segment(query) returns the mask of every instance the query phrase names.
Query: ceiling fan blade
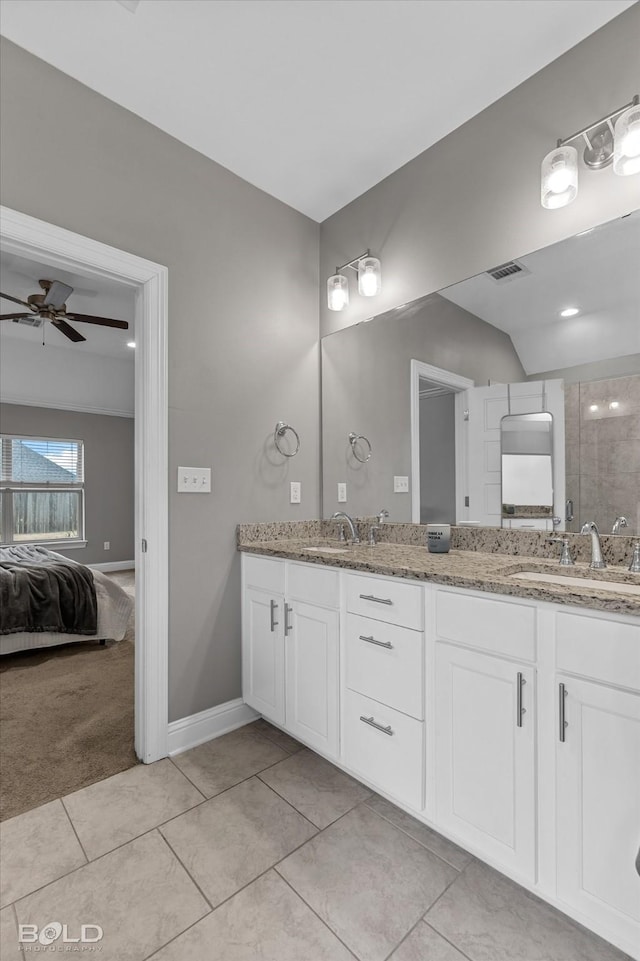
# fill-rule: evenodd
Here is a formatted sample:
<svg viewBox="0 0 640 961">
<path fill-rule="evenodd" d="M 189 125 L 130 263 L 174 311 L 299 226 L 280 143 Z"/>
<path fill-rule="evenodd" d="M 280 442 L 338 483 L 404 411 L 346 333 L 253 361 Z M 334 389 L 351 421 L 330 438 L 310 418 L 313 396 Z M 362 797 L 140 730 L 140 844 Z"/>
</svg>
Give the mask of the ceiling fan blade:
<svg viewBox="0 0 640 961">
<path fill-rule="evenodd" d="M 129 329 L 129 323 L 124 321 L 115 319 L 96 316 L 73 313 L 66 316 L 71 320 L 86 323 L 91 323 L 99 325 L 127 330 Z"/>
<path fill-rule="evenodd" d="M 31 310 L 35 310 L 30 304 L 25 301 L 19 299 L 10 295 L 4 293 L 0 293 L 0 297 L 4 299 L 9 300 L 13 302 L 29 308 Z"/>
<path fill-rule="evenodd" d="M 55 317 L 51 322 L 55 327 L 69 339 L 74 342 L 81 342 L 87 339 L 63 320 Z"/>
<path fill-rule="evenodd" d="M 10 319 L 12 320 L 26 317 L 30 317 L 33 315 L 29 313 L 16 313 L 10 314 L 0 315 L 0 320 L 6 320 Z"/>
<path fill-rule="evenodd" d="M 46 291 L 43 306 L 48 306 L 54 309 L 58 309 L 63 306 L 68 298 L 73 292 L 74 288 L 59 281 L 53 280 Z"/>
</svg>

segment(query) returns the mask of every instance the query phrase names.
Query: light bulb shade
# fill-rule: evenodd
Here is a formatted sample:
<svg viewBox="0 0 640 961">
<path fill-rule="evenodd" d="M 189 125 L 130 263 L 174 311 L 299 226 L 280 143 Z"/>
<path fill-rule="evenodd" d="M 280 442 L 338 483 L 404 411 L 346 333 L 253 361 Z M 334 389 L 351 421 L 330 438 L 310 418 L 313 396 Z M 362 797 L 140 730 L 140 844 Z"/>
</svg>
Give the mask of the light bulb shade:
<svg viewBox="0 0 640 961">
<path fill-rule="evenodd" d="M 327 283 L 327 293 L 328 309 L 336 311 L 340 311 L 349 304 L 349 290 L 347 277 L 341 274 L 336 274 L 328 278 Z"/>
<path fill-rule="evenodd" d="M 380 260 L 374 257 L 365 257 L 358 262 L 358 288 L 360 295 L 369 297 L 377 295 L 381 289 L 381 265 Z"/>
<path fill-rule="evenodd" d="M 556 209 L 567 205 L 573 201 L 577 195 L 578 189 L 578 157 L 577 150 L 573 147 L 565 145 L 557 148 L 548 153 L 541 164 L 541 205 L 548 209 Z"/>
<path fill-rule="evenodd" d="M 635 174 L 640 172 L 640 105 L 633 105 L 621 114 L 614 124 L 614 151 L 613 168 L 615 173 L 623 176 Z"/>
</svg>

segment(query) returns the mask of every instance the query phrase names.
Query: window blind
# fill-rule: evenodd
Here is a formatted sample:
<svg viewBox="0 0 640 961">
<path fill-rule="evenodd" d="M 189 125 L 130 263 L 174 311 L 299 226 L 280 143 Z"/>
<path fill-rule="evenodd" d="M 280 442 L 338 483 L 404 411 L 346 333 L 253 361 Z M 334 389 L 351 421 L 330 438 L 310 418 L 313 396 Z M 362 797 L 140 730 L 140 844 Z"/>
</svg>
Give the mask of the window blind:
<svg viewBox="0 0 640 961">
<path fill-rule="evenodd" d="M 82 485 L 84 478 L 83 445 L 81 441 L 73 440 L 20 437 L 9 435 L 1 435 L 1 479 L 3 486 L 50 486 L 61 487 Z"/>
</svg>

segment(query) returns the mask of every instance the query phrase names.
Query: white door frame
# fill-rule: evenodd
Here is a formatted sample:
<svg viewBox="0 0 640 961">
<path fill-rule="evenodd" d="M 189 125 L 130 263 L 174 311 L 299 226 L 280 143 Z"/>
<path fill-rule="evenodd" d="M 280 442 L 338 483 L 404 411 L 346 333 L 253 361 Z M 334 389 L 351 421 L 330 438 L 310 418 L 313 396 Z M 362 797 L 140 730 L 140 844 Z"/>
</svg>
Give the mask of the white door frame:
<svg viewBox="0 0 640 961">
<path fill-rule="evenodd" d="M 456 502 L 456 524 L 464 517 L 464 483 L 466 475 L 466 452 L 463 434 L 459 427 L 463 422 L 463 392 L 475 386 L 474 381 L 452 372 L 412 359 L 410 363 L 410 415 L 411 437 L 411 465 L 412 523 L 420 524 L 420 478 L 419 383 L 421 378 L 426 378 L 433 382 L 451 389 L 455 394 L 455 421 L 456 425 L 455 448 Z"/>
<path fill-rule="evenodd" d="M 113 280 L 136 290 L 135 419 L 135 525 L 136 603 L 135 682 L 135 751 L 145 764 L 167 756 L 168 720 L 168 504 L 167 289 L 168 271 L 166 267 L 8 208 L 0 206 L 0 247 L 9 253 L 34 260 L 45 259 L 55 266 Z"/>
</svg>

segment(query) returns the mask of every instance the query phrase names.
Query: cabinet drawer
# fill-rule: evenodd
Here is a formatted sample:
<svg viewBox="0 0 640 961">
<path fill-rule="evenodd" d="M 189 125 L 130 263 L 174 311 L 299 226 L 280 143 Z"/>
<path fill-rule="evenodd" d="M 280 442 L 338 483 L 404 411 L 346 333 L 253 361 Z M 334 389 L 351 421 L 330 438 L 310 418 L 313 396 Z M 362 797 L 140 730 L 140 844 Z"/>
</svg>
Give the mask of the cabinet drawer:
<svg viewBox="0 0 640 961">
<path fill-rule="evenodd" d="M 320 567 L 316 565 L 308 565 L 292 563 L 287 563 L 287 586 L 286 593 L 288 598 L 303 601 L 331 609 L 337 609 L 339 605 L 339 570 Z"/>
<path fill-rule="evenodd" d="M 606 619 L 562 612 L 556 615 L 556 665 L 559 670 L 575 673 L 604 682 L 640 691 L 640 625 L 618 622 Z"/>
<path fill-rule="evenodd" d="M 491 598 L 481 598 L 444 590 L 436 590 L 436 630 L 438 638 L 518 659 L 535 660 L 536 654 L 535 632 L 536 628 L 536 609 L 531 605 L 506 602 Z"/>
<path fill-rule="evenodd" d="M 348 614 L 344 648 L 346 663 L 346 685 L 350 689 L 418 719 L 424 719 L 423 694 L 423 633 L 355 615 Z"/>
<path fill-rule="evenodd" d="M 394 624 L 418 630 L 423 630 L 423 591 L 421 585 L 404 583 L 396 579 L 385 579 L 349 574 L 346 579 L 347 583 L 347 610 L 351 613 L 357 614 Z"/>
<path fill-rule="evenodd" d="M 284 594 L 285 574 L 285 564 L 283 560 L 242 553 L 244 580 L 245 586 L 279 594 Z"/>
<path fill-rule="evenodd" d="M 344 717 L 344 762 L 346 766 L 386 793 L 417 810 L 422 810 L 423 758 L 423 723 L 351 691 L 346 691 Z M 389 733 L 380 730 L 361 718 L 368 719 L 383 728 L 390 727 Z"/>
</svg>

